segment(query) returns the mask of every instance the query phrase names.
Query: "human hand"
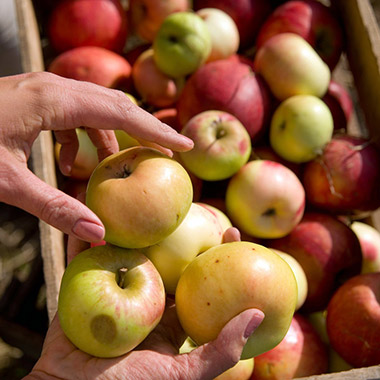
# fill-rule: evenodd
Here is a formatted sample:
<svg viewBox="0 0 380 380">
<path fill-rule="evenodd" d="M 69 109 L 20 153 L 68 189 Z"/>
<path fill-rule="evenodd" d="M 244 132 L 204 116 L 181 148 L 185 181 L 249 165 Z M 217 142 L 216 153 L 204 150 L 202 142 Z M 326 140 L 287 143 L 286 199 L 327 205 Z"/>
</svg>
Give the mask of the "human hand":
<svg viewBox="0 0 380 380">
<path fill-rule="evenodd" d="M 53 130 L 58 142 L 62 144 L 59 166 L 63 174 L 69 175 L 78 147 L 75 128 L 85 126 L 91 139 L 97 148 L 100 160 L 119 149 L 113 130 L 122 129 L 145 145 L 154 146 L 170 155 L 172 151 L 185 151 L 191 149 L 193 145 L 192 141 L 181 135 L 133 103 L 123 92 L 109 89 L 90 83 L 63 78 L 47 72 L 25 74 L 0 78 L 0 174 L 0 201 L 19 207 L 66 233 L 87 241 L 100 241 L 104 235 L 104 226 L 97 216 L 82 203 L 59 190 L 51 187 L 38 178 L 28 169 L 27 165 L 33 143 L 42 130 Z"/>
</svg>

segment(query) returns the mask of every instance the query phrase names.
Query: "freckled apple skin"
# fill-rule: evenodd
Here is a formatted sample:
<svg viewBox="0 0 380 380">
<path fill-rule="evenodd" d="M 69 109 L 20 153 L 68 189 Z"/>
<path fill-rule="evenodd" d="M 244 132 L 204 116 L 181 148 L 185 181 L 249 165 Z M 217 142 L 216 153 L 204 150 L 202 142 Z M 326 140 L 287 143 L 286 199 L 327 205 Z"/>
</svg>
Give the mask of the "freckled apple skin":
<svg viewBox="0 0 380 380">
<path fill-rule="evenodd" d="M 150 246 L 162 240 L 174 231 L 182 221 L 190 208 L 192 201 L 193 193 L 191 180 L 185 169 L 176 161 L 155 149 L 140 146 L 136 146 L 116 153 L 108 157 L 97 166 L 89 180 L 87 189 L 86 204 L 102 221 L 106 230 L 104 240 L 112 244 L 126 248 L 140 248 Z"/>
<path fill-rule="evenodd" d="M 243 350 L 242 359 L 254 357 L 275 347 L 284 337 L 290 325 L 295 310 L 297 299 L 297 284 L 292 270 L 285 260 L 269 249 L 261 245 L 249 242 L 240 241 L 218 245 L 197 256 L 187 267 L 181 276 L 178 283 L 175 296 L 177 313 L 182 326 L 190 338 L 199 345 L 215 339 L 222 328 L 232 317 L 249 308 L 257 308 L 264 312 L 265 318 L 248 340 Z"/>
<path fill-rule="evenodd" d="M 139 344 L 153 329 L 161 319 L 165 306 L 165 292 L 161 277 L 151 262 L 138 250 L 131 250 L 109 245 L 105 245 L 91 248 L 80 253 L 71 261 L 64 273 L 59 294 L 58 313 L 61 326 L 65 334 L 72 343 L 84 352 L 97 357 L 115 357 L 127 353 Z M 117 273 L 120 268 L 127 268 L 124 288 L 119 286 Z"/>
</svg>

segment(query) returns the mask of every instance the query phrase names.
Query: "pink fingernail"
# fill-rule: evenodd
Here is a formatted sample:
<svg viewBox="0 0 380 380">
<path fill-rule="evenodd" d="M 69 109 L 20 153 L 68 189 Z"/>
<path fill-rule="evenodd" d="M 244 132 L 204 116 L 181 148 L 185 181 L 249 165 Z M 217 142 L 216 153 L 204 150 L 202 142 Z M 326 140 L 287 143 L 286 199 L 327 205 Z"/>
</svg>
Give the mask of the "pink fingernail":
<svg viewBox="0 0 380 380">
<path fill-rule="evenodd" d="M 103 239 L 105 232 L 104 227 L 100 225 L 87 220 L 81 219 L 79 219 L 75 224 L 72 230 L 73 233 L 79 238 L 83 240 L 92 242 L 95 241 L 99 241 Z"/>
</svg>

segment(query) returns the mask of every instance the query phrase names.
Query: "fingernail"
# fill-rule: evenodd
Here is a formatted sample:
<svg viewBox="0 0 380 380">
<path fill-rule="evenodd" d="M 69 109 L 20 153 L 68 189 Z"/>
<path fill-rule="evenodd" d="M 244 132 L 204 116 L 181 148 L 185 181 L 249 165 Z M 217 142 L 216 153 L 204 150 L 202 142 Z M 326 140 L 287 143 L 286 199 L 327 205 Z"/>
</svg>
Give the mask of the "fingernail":
<svg viewBox="0 0 380 380">
<path fill-rule="evenodd" d="M 244 338 L 249 338 L 250 336 L 257 328 L 261 323 L 263 320 L 265 316 L 263 312 L 259 310 L 256 310 L 253 316 L 249 322 L 244 332 Z"/>
<path fill-rule="evenodd" d="M 75 224 L 72 230 L 72 231 L 75 235 L 81 239 L 92 242 L 93 241 L 98 241 L 103 239 L 105 232 L 104 227 L 100 225 L 87 220 L 81 219 L 79 219 Z"/>
</svg>

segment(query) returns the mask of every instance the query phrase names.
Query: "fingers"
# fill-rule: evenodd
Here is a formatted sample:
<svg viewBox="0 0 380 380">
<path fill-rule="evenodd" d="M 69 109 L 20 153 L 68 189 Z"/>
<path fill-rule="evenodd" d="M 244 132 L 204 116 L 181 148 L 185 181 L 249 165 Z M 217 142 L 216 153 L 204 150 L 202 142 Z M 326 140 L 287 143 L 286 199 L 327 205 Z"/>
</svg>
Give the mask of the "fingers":
<svg viewBox="0 0 380 380">
<path fill-rule="evenodd" d="M 113 153 L 118 152 L 119 146 L 114 132 L 110 130 L 101 130 L 86 128 L 87 133 L 93 143 L 97 149 L 99 161 L 101 161 Z"/>
<path fill-rule="evenodd" d="M 233 242 L 238 241 L 242 240 L 241 239 L 240 231 L 236 228 L 234 227 L 230 227 L 224 232 L 223 237 L 223 243 Z"/>
</svg>

